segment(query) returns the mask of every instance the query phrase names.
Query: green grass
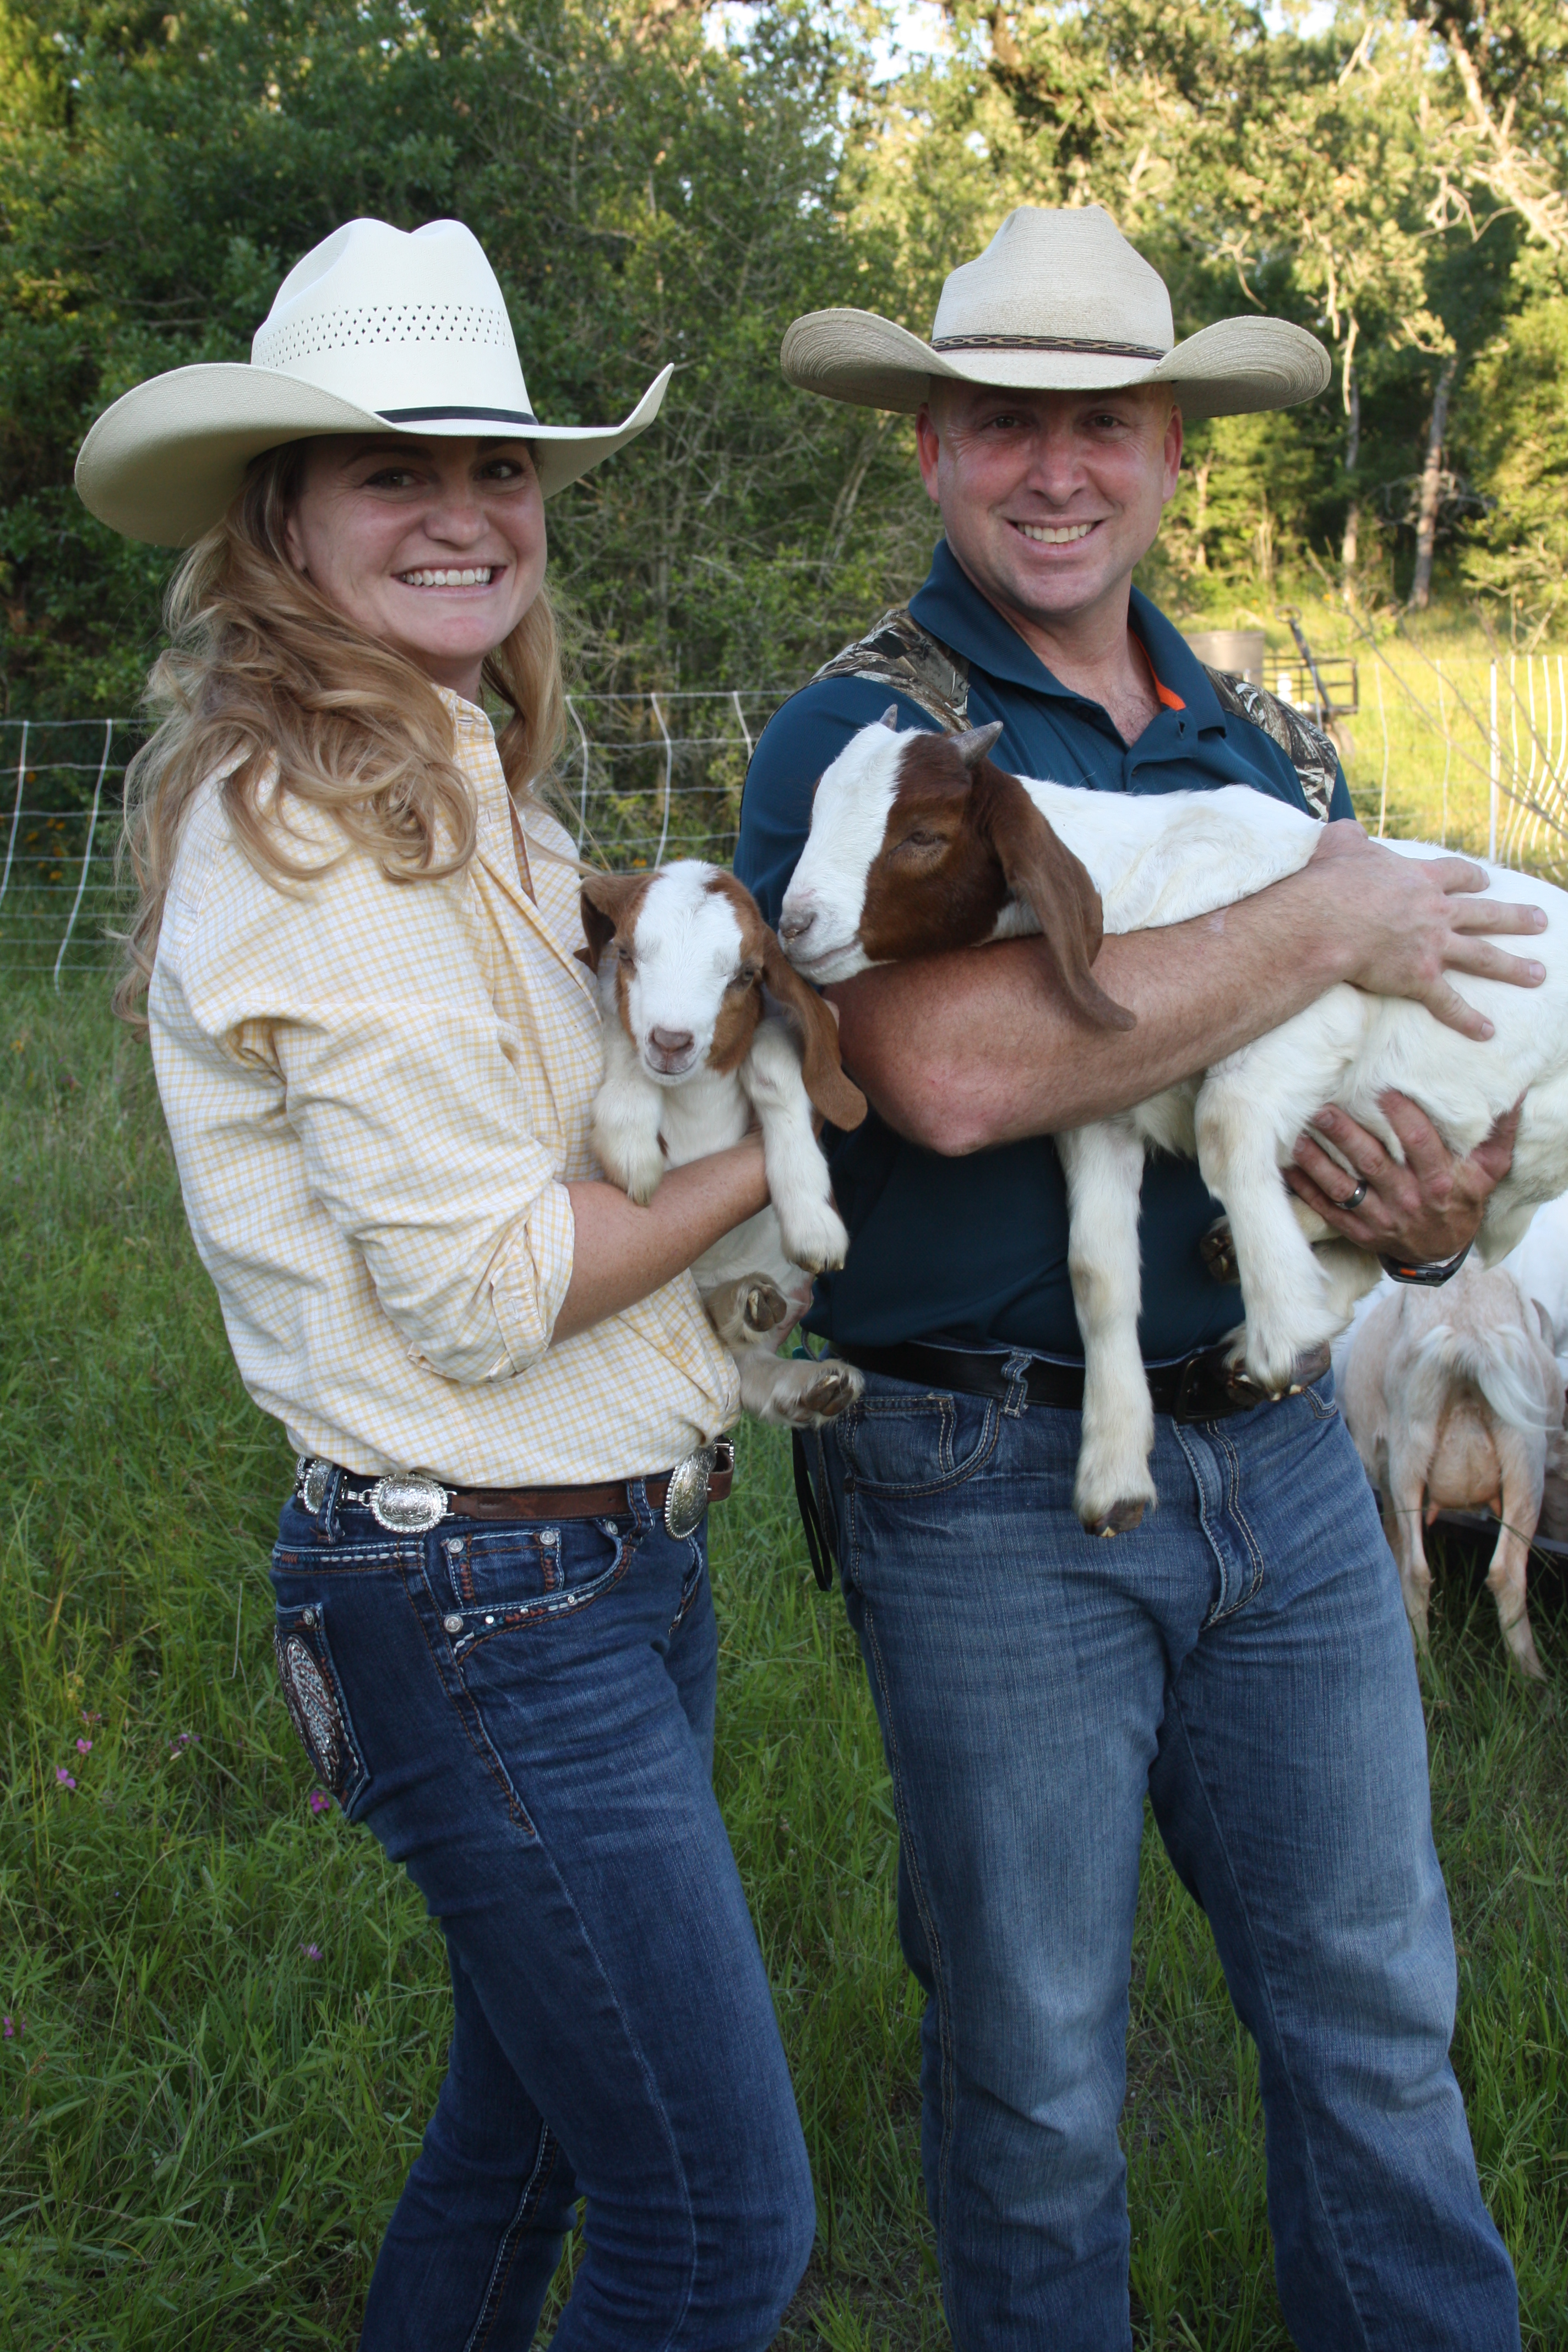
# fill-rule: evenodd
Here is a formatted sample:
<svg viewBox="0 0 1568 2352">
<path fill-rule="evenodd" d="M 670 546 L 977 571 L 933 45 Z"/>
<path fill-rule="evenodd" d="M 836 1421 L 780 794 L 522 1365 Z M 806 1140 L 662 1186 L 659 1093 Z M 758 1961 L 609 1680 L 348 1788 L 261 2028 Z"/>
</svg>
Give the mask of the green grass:
<svg viewBox="0 0 1568 2352">
<path fill-rule="evenodd" d="M 1334 729 L 1357 814 L 1371 832 L 1431 839 L 1476 855 L 1486 855 L 1489 834 L 1490 664 L 1498 659 L 1499 861 L 1563 878 L 1568 844 L 1568 652 L 1561 642 L 1512 656 L 1460 606 L 1435 607 L 1426 614 L 1348 615 L 1334 599 L 1307 599 L 1299 615 L 1314 656 L 1326 663 L 1324 684 L 1337 697 L 1347 684 L 1346 659 L 1356 663 L 1360 707 Z M 1312 698 L 1311 683 L 1281 607 L 1265 612 L 1224 604 L 1184 616 L 1182 626 L 1265 627 L 1265 685 L 1302 704 Z"/>
<path fill-rule="evenodd" d="M 276 1688 L 265 1562 L 287 1449 L 238 1390 L 209 1287 L 188 1244 L 144 1052 L 112 1033 L 92 982 L 62 995 L 12 983 L 0 1021 L 5 1511 L 0 1529 L 0 1702 L 7 1765 L 0 1812 L 0 2007 L 26 2028 L 0 2042 L 0 2341 L 20 2352 L 241 2347 L 260 2352 L 349 2344 L 377 2241 L 437 2086 L 447 2017 L 438 1938 L 369 1836 L 309 1811 L 310 1777 Z M 783 2341 L 846 2352 L 908 2352 L 945 2343 L 917 2171 L 916 2011 L 892 1933 L 893 1824 L 875 1724 L 842 1612 L 810 1583 L 778 1448 L 750 1434 L 740 1498 L 716 1516 L 715 1580 L 723 1633 L 719 1786 L 772 1974 L 814 2160 L 821 2223 L 816 2257 Z M 1563 1717 L 1505 1671 L 1490 1606 L 1457 1570 L 1442 1583 L 1429 1689 L 1437 1834 L 1454 1900 L 1463 1979 L 1457 2053 L 1488 2194 L 1519 2263 L 1530 2346 L 1568 2346 L 1568 2062 Z M 1203 1925 L 1150 1839 L 1136 1946 L 1127 2125 L 1140 2347 L 1284 2347 L 1269 2270 L 1256 2080 Z M 1563 1638 L 1544 1579 L 1534 1614 L 1548 1661 Z"/>
</svg>

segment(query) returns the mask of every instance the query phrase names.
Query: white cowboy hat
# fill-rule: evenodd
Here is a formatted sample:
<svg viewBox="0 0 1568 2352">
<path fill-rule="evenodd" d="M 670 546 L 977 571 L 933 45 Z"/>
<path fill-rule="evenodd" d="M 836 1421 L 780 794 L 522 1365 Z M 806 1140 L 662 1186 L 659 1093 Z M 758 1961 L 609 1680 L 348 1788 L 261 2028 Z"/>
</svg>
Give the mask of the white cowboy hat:
<svg viewBox="0 0 1568 2352">
<path fill-rule="evenodd" d="M 505 436 L 527 440 L 546 498 L 645 430 L 657 417 L 672 370 L 667 366 L 620 425 L 597 427 L 542 425 L 532 413 L 501 289 L 478 240 L 460 222 L 437 219 L 408 234 L 374 218 L 352 220 L 308 253 L 287 276 L 253 341 L 251 362 L 188 365 L 146 381 L 116 401 L 90 427 L 76 465 L 76 488 L 91 513 L 125 536 L 166 545 L 187 545 L 219 520 L 242 486 L 248 461 L 267 449 L 302 436 L 394 431 L 449 437 Z"/>
<path fill-rule="evenodd" d="M 1122 236 L 1101 206 L 1057 210 L 1021 206 L 1007 215 L 984 253 L 946 278 L 929 342 L 883 317 L 856 308 L 810 313 L 789 327 L 780 352 L 784 373 L 795 385 L 847 403 L 913 414 L 925 403 L 932 378 L 1026 390 L 1101 390 L 1151 382 L 1173 386 L 1188 418 L 1283 407 L 1317 395 L 1331 381 L 1330 356 L 1313 335 L 1286 321 L 1263 317 L 1226 319 L 1176 344 L 1169 294 L 1163 280 Z"/>
</svg>

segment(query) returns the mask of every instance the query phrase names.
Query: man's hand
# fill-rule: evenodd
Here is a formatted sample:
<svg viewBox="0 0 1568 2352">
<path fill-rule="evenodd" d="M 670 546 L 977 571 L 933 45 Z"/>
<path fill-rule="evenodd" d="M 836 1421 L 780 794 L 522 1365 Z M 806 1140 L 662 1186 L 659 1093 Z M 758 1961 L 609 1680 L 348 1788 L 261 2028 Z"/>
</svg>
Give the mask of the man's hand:
<svg viewBox="0 0 1568 2352">
<path fill-rule="evenodd" d="M 1345 978 L 1369 992 L 1419 1000 L 1444 1024 L 1478 1041 L 1492 1035 L 1493 1024 L 1464 1001 L 1450 983 L 1450 974 L 1466 973 L 1526 986 L 1539 985 L 1545 976 L 1541 964 L 1510 955 L 1491 943 L 1488 934 L 1527 934 L 1546 929 L 1546 913 L 1536 906 L 1479 898 L 1489 878 L 1483 869 L 1462 858 L 1411 859 L 1380 846 L 1352 821 L 1342 820 L 1326 827 L 1308 870 L 1336 866 L 1335 917 L 1345 927 L 1352 963 Z"/>
<path fill-rule="evenodd" d="M 1367 1250 L 1413 1265 L 1449 1260 L 1475 1239 L 1487 1197 L 1510 1170 L 1521 1110 L 1519 1104 L 1497 1121 L 1488 1138 L 1465 1159 L 1451 1154 L 1426 1114 L 1405 1096 L 1389 1089 L 1378 1102 L 1404 1149 L 1405 1165 L 1396 1161 L 1376 1138 L 1341 1110 L 1328 1108 L 1314 1118 L 1313 1127 L 1331 1142 L 1366 1189 L 1354 1211 L 1344 1208 L 1355 1182 L 1310 1133 L 1297 1139 L 1294 1165 L 1284 1171 L 1291 1190 L 1340 1234 Z"/>
</svg>

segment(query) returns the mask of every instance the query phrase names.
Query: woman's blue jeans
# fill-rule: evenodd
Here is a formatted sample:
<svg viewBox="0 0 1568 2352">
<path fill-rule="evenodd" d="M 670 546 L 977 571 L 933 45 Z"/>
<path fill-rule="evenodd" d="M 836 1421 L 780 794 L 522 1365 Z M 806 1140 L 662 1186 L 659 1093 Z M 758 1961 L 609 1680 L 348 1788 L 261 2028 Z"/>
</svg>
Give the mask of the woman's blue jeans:
<svg viewBox="0 0 1568 2352">
<path fill-rule="evenodd" d="M 375 2266 L 363 2324 L 363 2352 L 524 2352 L 579 2199 L 586 2199 L 585 2252 L 553 2344 L 563 2352 L 750 2352 L 771 2342 L 814 2243 L 815 2207 L 805 2152 L 762 1959 L 710 1781 L 717 1645 L 704 1537 L 672 1540 L 635 1485 L 633 1517 L 502 1525 L 455 1519 L 421 1537 L 388 1535 L 363 1507 L 340 1502 L 336 1475 L 319 1513 L 286 1507 L 273 1565 L 279 1663 L 291 1712 L 324 1782 L 414 1879 L 446 1935 L 456 2011 L 447 2075 Z"/>
<path fill-rule="evenodd" d="M 1236 2008 L 1258 2045 L 1267 2133 L 1268 2203 L 1282 2310 L 1302 2352 L 1512 2352 L 1520 2338 L 1511 2265 L 1481 2200 L 1459 2092 L 1448 2059 L 1457 1978 L 1446 1897 L 1431 1835 L 1425 1731 L 1409 1629 L 1368 1487 L 1326 1383 L 1293 1401 L 1202 1426 L 1157 1421 L 1158 1509 L 1131 1535 L 1091 1539 L 1071 1510 L 1079 1415 L 1026 1404 L 1019 1356 L 1005 1403 L 870 1378 L 864 1399 L 822 1434 L 847 1597 L 880 1718 L 900 1831 L 900 1921 L 904 1953 L 928 1996 L 923 2030 L 923 2156 L 949 2322 L 959 2352 L 1121 2352 L 1131 2344 L 1125 2168 L 1118 2143 L 1144 1795 L 1178 1873 L 1208 1917 Z"/>
</svg>

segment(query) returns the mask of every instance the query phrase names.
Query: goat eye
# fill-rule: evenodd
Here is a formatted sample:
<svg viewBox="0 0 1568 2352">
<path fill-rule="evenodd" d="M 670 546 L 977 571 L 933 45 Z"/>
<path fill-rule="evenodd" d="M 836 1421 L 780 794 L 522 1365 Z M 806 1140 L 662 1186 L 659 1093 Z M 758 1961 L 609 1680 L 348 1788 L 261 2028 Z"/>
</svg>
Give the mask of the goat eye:
<svg viewBox="0 0 1568 2352">
<path fill-rule="evenodd" d="M 754 984 L 758 977 L 758 970 L 756 966 L 747 964 L 738 969 L 730 984 L 732 988 L 749 988 Z"/>
<path fill-rule="evenodd" d="M 939 833 L 916 828 L 905 835 L 900 846 L 921 848 L 940 847 L 945 845 L 945 837 Z"/>
</svg>

